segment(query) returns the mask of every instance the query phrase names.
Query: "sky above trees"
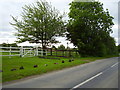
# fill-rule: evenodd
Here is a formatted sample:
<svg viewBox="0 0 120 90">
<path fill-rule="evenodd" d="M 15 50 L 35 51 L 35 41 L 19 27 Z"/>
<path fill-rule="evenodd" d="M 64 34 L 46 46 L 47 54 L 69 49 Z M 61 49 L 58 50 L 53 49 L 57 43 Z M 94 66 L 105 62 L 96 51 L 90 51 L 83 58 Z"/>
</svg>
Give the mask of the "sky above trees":
<svg viewBox="0 0 120 90">
<path fill-rule="evenodd" d="M 20 20 L 20 15 L 22 11 L 22 7 L 27 4 L 27 5 L 33 3 L 37 1 L 35 0 L 0 0 L 0 12 L 1 10 L 0 18 L 1 22 L 0 23 L 0 43 L 12 43 L 16 40 L 16 36 L 15 38 L 14 33 L 17 31 L 8 23 L 12 21 L 11 15 L 19 18 Z M 116 42 L 117 45 L 118 43 L 118 1 L 120 0 L 98 0 L 104 4 L 104 9 L 108 8 L 108 9 L 110 13 L 114 18 L 114 20 L 113 20 L 115 24 L 113 27 L 113 34 L 110 35 L 115 38 Z M 47 0 L 45 1 L 51 2 L 52 6 L 56 7 L 56 9 L 58 9 L 61 13 L 66 12 L 68 13 L 69 11 L 69 6 L 68 4 L 73 0 Z M 67 42 L 68 42 L 70 41 L 66 41 L 65 38 L 60 37 L 58 38 L 57 39 L 62 42 L 60 43 L 63 44 L 66 46 L 67 46 Z M 29 43 L 27 42 L 25 43 L 20 44 L 20 45 L 24 45 Z M 68 45 L 71 47 L 73 47 L 73 45 L 71 44 Z M 57 46 L 61 44 L 57 44 L 56 46 Z M 64 19 L 68 19 L 67 17 Z M 32 45 L 31 43 L 30 45 Z"/>
</svg>

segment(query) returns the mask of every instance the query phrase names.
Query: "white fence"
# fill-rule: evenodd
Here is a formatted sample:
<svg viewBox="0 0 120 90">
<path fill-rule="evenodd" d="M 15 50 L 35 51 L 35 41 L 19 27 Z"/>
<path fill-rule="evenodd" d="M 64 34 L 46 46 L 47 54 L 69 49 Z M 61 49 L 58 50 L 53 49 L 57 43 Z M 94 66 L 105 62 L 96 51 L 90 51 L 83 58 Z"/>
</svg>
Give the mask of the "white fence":
<svg viewBox="0 0 120 90">
<path fill-rule="evenodd" d="M 22 47 L 0 47 L 0 54 L 1 52 L 0 56 L 11 56 L 9 57 L 14 56 L 18 56 L 23 57 L 28 56 L 32 57 L 33 56 L 39 56 L 37 55 L 43 56 L 44 52 L 46 56 L 47 54 L 47 50 L 44 50 L 38 47 L 34 47 L 26 48 L 25 46 L 25 49 L 22 45 Z"/>
</svg>

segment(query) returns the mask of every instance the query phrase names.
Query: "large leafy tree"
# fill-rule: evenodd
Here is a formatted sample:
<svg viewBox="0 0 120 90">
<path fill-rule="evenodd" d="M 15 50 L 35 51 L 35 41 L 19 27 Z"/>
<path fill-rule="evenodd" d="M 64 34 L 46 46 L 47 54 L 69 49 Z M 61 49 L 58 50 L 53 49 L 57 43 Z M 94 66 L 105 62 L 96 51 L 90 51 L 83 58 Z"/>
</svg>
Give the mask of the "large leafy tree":
<svg viewBox="0 0 120 90">
<path fill-rule="evenodd" d="M 95 1 L 91 0 L 91 2 L 77 2 L 77 0 L 76 0 L 71 3 L 70 2 L 70 7 L 69 18 L 70 18 L 67 29 L 68 35 L 67 33 L 68 40 L 70 40 L 74 45 L 78 47 L 79 51 L 79 52 L 82 56 L 86 55 L 93 56 L 102 56 L 108 54 L 108 50 L 109 52 L 111 49 L 110 47 L 114 46 L 115 44 L 114 38 L 110 37 L 110 33 L 112 33 L 112 29 L 111 29 L 114 24 L 112 20 L 113 20 L 113 17 L 109 14 L 108 10 L 104 10 L 103 8 L 103 4 L 97 1 L 98 2 L 93 2 Z"/>
<path fill-rule="evenodd" d="M 57 41 L 55 39 L 56 36 L 62 36 L 65 31 L 65 24 L 63 20 L 63 16 L 65 15 L 61 15 L 58 10 L 52 7 L 47 1 L 43 0 L 44 1 L 40 0 L 42 1 L 38 1 L 34 4 L 29 5 L 25 5 L 23 8 L 23 11 L 21 15 L 22 19 L 20 20 L 19 20 L 16 18 L 12 16 L 12 17 L 14 21 L 15 22 L 10 24 L 13 25 L 18 32 L 14 35 L 18 36 L 18 41 L 16 41 L 20 43 L 22 42 L 29 41 L 31 43 L 41 43 L 42 45 L 42 47 L 46 47 L 48 45 L 53 43 L 57 43 Z"/>
</svg>

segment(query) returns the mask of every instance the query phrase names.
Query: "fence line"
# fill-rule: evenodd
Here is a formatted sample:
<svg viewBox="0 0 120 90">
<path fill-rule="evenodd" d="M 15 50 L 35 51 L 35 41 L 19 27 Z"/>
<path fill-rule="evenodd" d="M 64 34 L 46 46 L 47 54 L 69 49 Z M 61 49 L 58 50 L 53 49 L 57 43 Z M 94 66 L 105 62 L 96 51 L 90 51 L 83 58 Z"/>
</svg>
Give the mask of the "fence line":
<svg viewBox="0 0 120 90">
<path fill-rule="evenodd" d="M 49 56 L 47 55 L 54 56 L 64 56 L 69 57 L 73 55 L 77 55 L 78 51 L 76 50 L 55 50 L 50 48 L 44 49 L 42 49 L 38 47 L 30 47 L 32 48 L 28 47 L 29 48 L 25 47 L 21 46 L 22 47 L 0 47 L 0 53 L 4 53 L 1 55 L 0 56 L 10 56 L 8 57 L 14 56 L 18 56 L 22 57 L 29 56 Z"/>
<path fill-rule="evenodd" d="M 6 55 L 0 55 L 1 56 L 19 56 L 21 55 L 17 54 L 12 55 L 12 53 L 19 53 L 20 51 L 19 52 L 19 47 L 0 47 L 0 52 L 2 53 L 6 53 Z M 16 49 L 17 49 L 17 50 L 16 51 Z"/>
<path fill-rule="evenodd" d="M 38 56 L 38 55 L 43 56 L 45 52 L 46 53 L 45 55 L 47 55 L 47 50 L 44 50 L 38 47 L 31 47 L 31 48 L 26 48 L 26 47 L 25 48 L 22 46 L 21 47 L 0 47 L 0 52 L 3 53 L 2 55 L 0 55 L 0 56 L 20 56 L 20 57 L 24 57 L 28 55 L 28 56 Z M 3 54 L 6 53 L 6 55 Z M 15 53 L 18 53 L 18 54 L 15 54 Z M 14 53 L 14 54 L 13 53 Z"/>
</svg>

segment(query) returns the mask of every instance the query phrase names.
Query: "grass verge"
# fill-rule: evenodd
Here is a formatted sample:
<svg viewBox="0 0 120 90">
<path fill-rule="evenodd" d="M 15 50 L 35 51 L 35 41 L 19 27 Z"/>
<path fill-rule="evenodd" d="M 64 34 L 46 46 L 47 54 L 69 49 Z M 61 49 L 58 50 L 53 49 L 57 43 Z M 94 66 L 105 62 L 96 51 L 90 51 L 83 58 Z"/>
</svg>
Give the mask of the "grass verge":
<svg viewBox="0 0 120 90">
<path fill-rule="evenodd" d="M 107 57 L 86 57 L 82 58 L 78 57 L 71 58 L 59 57 L 49 57 L 47 60 L 47 58 L 31 57 L 25 57 L 21 58 L 16 56 L 14 57 L 10 57 L 12 58 L 6 57 L 2 57 L 2 72 L 1 71 L 0 73 L 2 73 L 2 78 L 2 82 L 5 82 L 19 79 L 29 76 L 33 75 L 37 75 L 52 71 L 59 70 L 65 68 L 74 66 L 82 64 L 87 63 L 100 59 L 109 58 Z M 39 67 L 34 68 L 34 65 L 36 65 Z M 70 60 L 73 59 L 74 61 L 69 62 L 69 60 Z M 20 69 L 20 68 L 22 65 L 24 69 Z M 61 62 L 64 61 L 64 63 Z"/>
</svg>

